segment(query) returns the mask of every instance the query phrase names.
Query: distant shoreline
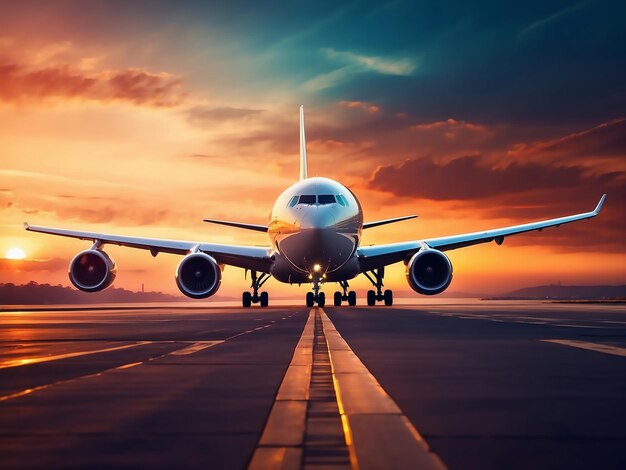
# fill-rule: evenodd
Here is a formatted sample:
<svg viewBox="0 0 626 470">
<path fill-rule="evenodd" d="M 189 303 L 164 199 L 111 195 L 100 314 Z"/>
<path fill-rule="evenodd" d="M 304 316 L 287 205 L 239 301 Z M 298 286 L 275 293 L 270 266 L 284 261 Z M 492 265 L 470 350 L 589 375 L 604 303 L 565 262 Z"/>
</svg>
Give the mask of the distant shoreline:
<svg viewBox="0 0 626 470">
<path fill-rule="evenodd" d="M 626 304 L 626 299 L 619 298 L 611 299 L 568 299 L 534 298 L 512 297 L 492 297 L 488 298 L 482 298 L 479 300 L 488 301 L 538 301 L 548 303 L 580 304 Z"/>
</svg>

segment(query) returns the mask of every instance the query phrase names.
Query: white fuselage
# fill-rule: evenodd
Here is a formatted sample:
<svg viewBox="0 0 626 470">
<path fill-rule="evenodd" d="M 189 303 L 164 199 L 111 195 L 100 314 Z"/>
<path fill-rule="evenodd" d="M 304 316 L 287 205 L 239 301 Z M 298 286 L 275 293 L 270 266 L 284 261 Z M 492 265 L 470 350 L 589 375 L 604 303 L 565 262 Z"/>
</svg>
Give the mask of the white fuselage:
<svg viewBox="0 0 626 470">
<path fill-rule="evenodd" d="M 293 283 L 309 282 L 313 279 L 324 281 L 337 281 L 351 279 L 360 273 L 356 250 L 359 245 L 363 223 L 363 217 L 361 205 L 351 191 L 341 184 L 328 178 L 316 177 L 302 180 L 291 186 L 278 197 L 274 205 L 268 227 L 268 232 L 274 248 L 276 257 L 270 273 L 279 281 Z"/>
</svg>

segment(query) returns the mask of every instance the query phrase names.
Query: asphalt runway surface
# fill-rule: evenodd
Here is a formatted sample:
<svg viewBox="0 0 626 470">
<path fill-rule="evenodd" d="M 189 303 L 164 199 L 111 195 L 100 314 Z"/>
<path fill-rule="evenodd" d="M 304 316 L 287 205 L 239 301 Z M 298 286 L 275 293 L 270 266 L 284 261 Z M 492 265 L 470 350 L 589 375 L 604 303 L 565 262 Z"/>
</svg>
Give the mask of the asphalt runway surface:
<svg viewBox="0 0 626 470">
<path fill-rule="evenodd" d="M 622 305 L 475 301 L 466 303 L 445 302 L 387 307 L 328 307 L 313 310 L 298 306 L 241 309 L 237 307 L 181 307 L 11 311 L 0 312 L 0 468 L 5 469 L 48 468 L 325 468 L 546 468 L 626 468 L 626 307 Z"/>
</svg>

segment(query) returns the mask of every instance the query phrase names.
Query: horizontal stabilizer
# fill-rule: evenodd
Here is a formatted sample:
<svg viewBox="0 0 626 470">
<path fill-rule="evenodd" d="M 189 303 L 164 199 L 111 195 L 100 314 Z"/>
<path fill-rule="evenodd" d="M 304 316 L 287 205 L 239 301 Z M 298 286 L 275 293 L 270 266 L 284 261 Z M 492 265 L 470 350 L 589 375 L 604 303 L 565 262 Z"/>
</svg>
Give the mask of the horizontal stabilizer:
<svg viewBox="0 0 626 470">
<path fill-rule="evenodd" d="M 388 219 L 377 221 L 364 223 L 363 225 L 363 229 L 365 229 L 383 225 L 401 221 L 410 219 L 415 218 L 418 216 L 416 215 L 408 215 L 410 216 L 405 216 L 401 217 Z"/>
<path fill-rule="evenodd" d="M 203 221 L 205 222 L 223 225 L 235 227 L 250 230 L 264 232 L 268 232 L 268 227 L 263 225 L 249 224 L 229 221 L 210 219 L 204 219 Z"/>
</svg>

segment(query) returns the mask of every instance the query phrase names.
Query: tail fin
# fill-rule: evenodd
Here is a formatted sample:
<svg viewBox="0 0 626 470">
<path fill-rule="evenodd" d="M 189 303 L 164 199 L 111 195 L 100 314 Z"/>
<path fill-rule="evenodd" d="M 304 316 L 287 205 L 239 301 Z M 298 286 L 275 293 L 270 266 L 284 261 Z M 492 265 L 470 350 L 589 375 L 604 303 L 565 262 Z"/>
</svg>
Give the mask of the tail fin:
<svg viewBox="0 0 626 470">
<path fill-rule="evenodd" d="M 307 164 L 306 149 L 305 126 L 304 121 L 304 108 L 301 104 L 300 109 L 300 181 L 308 178 Z"/>
</svg>

